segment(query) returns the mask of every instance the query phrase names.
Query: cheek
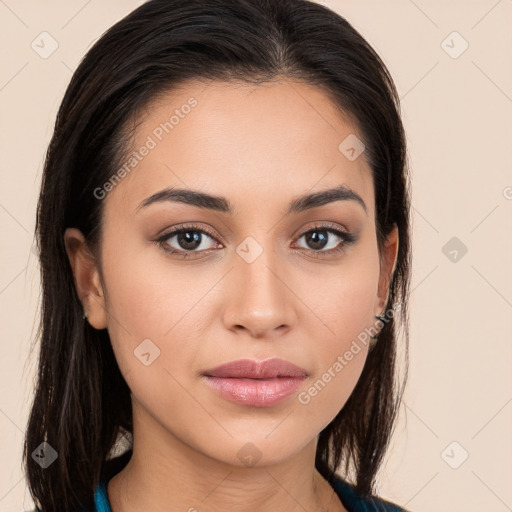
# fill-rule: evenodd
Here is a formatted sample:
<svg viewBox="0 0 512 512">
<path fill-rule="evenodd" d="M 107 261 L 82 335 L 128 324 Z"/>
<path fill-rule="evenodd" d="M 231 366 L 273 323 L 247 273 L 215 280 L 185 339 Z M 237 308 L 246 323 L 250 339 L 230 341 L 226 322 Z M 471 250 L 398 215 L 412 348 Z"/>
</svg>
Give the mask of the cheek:
<svg viewBox="0 0 512 512">
<path fill-rule="evenodd" d="M 308 304 L 315 313 L 318 331 L 316 335 L 315 356 L 316 361 L 314 378 L 310 379 L 298 398 L 313 422 L 315 413 L 321 410 L 332 420 L 343 406 L 355 387 L 363 369 L 367 357 L 369 336 L 368 329 L 374 325 L 374 308 L 378 287 L 379 265 L 377 251 L 373 252 L 368 246 L 365 251 L 360 251 L 361 257 L 347 259 L 335 275 L 331 271 L 328 279 L 317 280 L 324 283 L 324 287 L 309 286 Z"/>
<path fill-rule="evenodd" d="M 212 285 L 212 276 L 205 271 L 199 275 L 183 261 L 167 259 L 164 250 L 150 242 L 140 240 L 141 236 L 133 234 L 125 237 L 111 237 L 104 245 L 105 284 L 108 291 L 108 307 L 115 320 L 125 325 L 127 331 L 137 336 L 162 338 L 168 334 L 177 322 L 191 310 Z M 124 231 L 129 233 L 129 226 L 125 226 Z M 122 247 L 123 251 L 118 250 Z"/>
<path fill-rule="evenodd" d="M 183 425 L 189 425 L 189 421 L 204 422 L 204 410 L 196 406 L 188 391 L 192 389 L 191 371 L 199 366 L 198 358 L 201 353 L 201 343 L 205 337 L 205 310 L 208 300 L 201 300 L 212 286 L 212 279 L 202 278 L 191 279 L 190 272 L 175 270 L 161 258 L 158 265 L 150 263 L 152 248 L 145 251 L 133 251 L 130 259 L 120 255 L 104 274 L 108 292 L 108 308 L 112 318 L 109 322 L 109 334 L 118 365 L 134 397 L 142 406 L 164 422 L 172 418 L 172 411 L 187 411 L 186 420 L 177 422 L 176 429 Z"/>
<path fill-rule="evenodd" d="M 317 431 L 321 430 L 336 417 L 352 393 L 362 372 L 367 354 L 367 348 L 354 346 L 351 350 L 337 352 L 331 355 L 322 370 L 307 382 L 298 395 L 297 400 L 302 408 L 304 419 L 313 425 L 317 425 Z"/>
<path fill-rule="evenodd" d="M 304 291 L 308 306 L 320 322 L 319 326 L 322 330 L 325 341 L 324 347 L 331 352 L 342 350 L 365 329 L 374 324 L 374 309 L 377 296 L 379 272 L 379 262 L 377 250 L 371 240 L 360 240 L 357 250 L 348 254 L 336 270 L 322 268 L 320 274 L 308 278 Z"/>
<path fill-rule="evenodd" d="M 178 266 L 170 266 L 155 247 L 143 247 L 119 238 L 111 237 L 103 247 L 104 276 L 107 293 L 107 307 L 110 318 L 108 324 L 109 333 L 119 366 L 125 377 L 133 368 L 140 369 L 144 362 L 137 356 L 150 352 L 149 360 L 155 360 L 154 365 L 160 366 L 168 360 L 183 360 L 185 369 L 186 358 L 196 350 L 194 330 L 200 328 L 201 322 L 197 315 L 202 311 L 198 304 L 211 286 L 211 280 L 199 279 L 190 279 L 191 271 L 185 272 Z M 177 351 L 171 344 L 183 338 L 184 333 L 187 333 L 187 338 Z M 119 251 L 119 247 L 123 247 L 123 251 Z"/>
<path fill-rule="evenodd" d="M 315 362 L 314 367 L 314 372 L 298 396 L 298 401 L 304 409 L 303 413 L 308 421 L 318 425 L 319 430 L 332 421 L 343 407 L 353 391 L 360 377 L 367 357 L 369 336 L 364 334 L 364 330 L 371 325 L 370 317 L 373 304 L 372 295 L 364 294 L 361 287 L 355 288 L 350 287 L 343 293 L 338 293 L 339 301 L 337 305 L 324 304 L 324 313 L 325 323 L 329 328 L 321 328 L 325 335 L 317 337 L 312 357 Z M 373 286 L 369 282 L 367 290 L 369 294 Z"/>
</svg>

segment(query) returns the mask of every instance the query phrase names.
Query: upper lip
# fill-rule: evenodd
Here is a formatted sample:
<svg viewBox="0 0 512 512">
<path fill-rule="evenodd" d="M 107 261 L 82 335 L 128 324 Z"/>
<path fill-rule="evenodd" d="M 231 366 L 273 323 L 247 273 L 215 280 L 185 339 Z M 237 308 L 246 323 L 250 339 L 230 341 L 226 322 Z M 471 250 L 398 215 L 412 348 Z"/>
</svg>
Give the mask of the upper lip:
<svg viewBox="0 0 512 512">
<path fill-rule="evenodd" d="M 241 378 L 264 379 L 279 377 L 307 377 L 307 371 L 285 360 L 277 358 L 273 358 L 260 362 L 248 359 L 244 359 L 230 362 L 204 372 L 205 376 L 228 378 Z"/>
</svg>

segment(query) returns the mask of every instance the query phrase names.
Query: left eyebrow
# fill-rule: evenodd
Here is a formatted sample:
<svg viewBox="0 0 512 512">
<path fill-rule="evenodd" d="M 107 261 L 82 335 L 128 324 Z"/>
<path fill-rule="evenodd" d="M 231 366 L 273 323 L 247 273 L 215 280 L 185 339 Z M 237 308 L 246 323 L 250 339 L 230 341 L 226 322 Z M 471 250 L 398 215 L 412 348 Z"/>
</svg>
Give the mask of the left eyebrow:
<svg viewBox="0 0 512 512">
<path fill-rule="evenodd" d="M 286 214 L 297 213 L 333 202 L 338 201 L 356 201 L 364 210 L 367 216 L 367 209 L 364 201 L 359 194 L 349 187 L 341 183 L 338 187 L 307 195 L 302 196 L 292 201 Z"/>
<path fill-rule="evenodd" d="M 189 205 L 233 215 L 234 209 L 228 200 L 221 196 L 212 195 L 202 192 L 189 189 L 166 188 L 152 195 L 141 202 L 135 211 L 138 211 L 152 204 L 156 203 L 169 201 L 174 202 L 181 202 Z M 295 214 L 333 202 L 338 201 L 354 201 L 361 205 L 367 216 L 367 209 L 362 197 L 349 187 L 343 184 L 337 187 L 314 193 L 301 196 L 292 200 L 285 215 Z"/>
</svg>

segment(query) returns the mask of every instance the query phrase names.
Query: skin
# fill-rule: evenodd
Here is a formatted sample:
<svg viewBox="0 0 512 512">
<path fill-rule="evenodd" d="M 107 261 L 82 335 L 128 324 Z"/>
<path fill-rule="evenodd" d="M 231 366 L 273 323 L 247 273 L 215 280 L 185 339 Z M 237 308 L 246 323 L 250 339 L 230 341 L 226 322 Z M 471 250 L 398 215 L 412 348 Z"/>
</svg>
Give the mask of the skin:
<svg viewBox="0 0 512 512">
<path fill-rule="evenodd" d="M 352 162 L 338 150 L 339 143 L 358 130 L 320 90 L 308 84 L 286 81 L 255 86 L 227 83 L 191 84 L 153 101 L 136 129 L 132 150 L 141 147 L 155 128 L 193 96 L 199 104 L 106 196 L 100 261 L 91 254 L 80 231 L 71 227 L 64 235 L 77 289 L 92 327 L 108 330 L 118 364 L 132 392 L 134 431 L 134 453 L 128 465 L 108 483 L 108 495 L 114 512 L 156 511 L 227 511 L 236 507 L 247 512 L 285 511 L 342 511 L 346 509 L 314 466 L 318 435 L 343 407 L 359 379 L 369 349 L 365 346 L 306 406 L 298 402 L 298 392 L 275 406 L 263 408 L 234 404 L 215 394 L 200 378 L 203 371 L 233 360 L 281 357 L 305 369 L 310 374 L 299 391 L 306 390 L 348 349 L 359 333 L 376 325 L 374 315 L 383 313 L 398 249 L 397 229 L 391 234 L 381 255 L 377 250 L 373 181 L 364 153 Z M 227 198 L 237 212 L 232 216 L 176 202 L 159 202 L 137 211 L 137 206 L 149 196 L 169 186 L 198 190 Z M 215 239 L 205 234 L 193 257 L 186 258 L 170 254 L 152 240 L 176 226 L 192 222 L 215 233 Z M 306 193 L 317 192 L 344 184 L 363 197 L 367 212 L 354 200 L 337 201 L 296 214 L 284 215 L 290 201 Z M 357 241 L 337 253 L 322 257 L 321 253 L 345 243 L 331 232 L 325 249 L 310 244 L 303 234 L 326 222 L 357 235 Z M 137 346 L 148 337 L 160 350 L 160 356 L 146 367 L 133 353 Z M 235 250 L 250 235 L 264 250 L 256 260 L 248 264 Z M 238 452 L 250 441 L 260 457 L 253 466 L 246 466 Z M 176 250 L 186 251 L 175 236 L 166 241 Z"/>
</svg>

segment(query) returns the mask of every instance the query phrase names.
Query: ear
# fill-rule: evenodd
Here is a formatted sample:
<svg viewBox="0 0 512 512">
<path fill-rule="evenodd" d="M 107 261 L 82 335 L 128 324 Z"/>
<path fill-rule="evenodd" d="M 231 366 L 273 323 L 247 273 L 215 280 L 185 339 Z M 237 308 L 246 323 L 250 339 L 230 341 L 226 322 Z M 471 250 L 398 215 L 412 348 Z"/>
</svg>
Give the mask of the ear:
<svg viewBox="0 0 512 512">
<path fill-rule="evenodd" d="M 391 281 L 396 267 L 399 243 L 398 230 L 397 226 L 395 223 L 393 229 L 386 239 L 383 251 L 382 252 L 380 262 L 380 272 L 378 290 L 378 299 L 375 312 L 376 315 L 383 314 L 388 301 L 389 287 Z"/>
<path fill-rule="evenodd" d="M 67 253 L 73 273 L 76 290 L 82 304 L 89 323 L 96 329 L 103 329 L 107 327 L 107 320 L 106 307 L 103 288 L 101 282 L 99 272 L 94 258 L 81 231 L 75 228 L 69 228 L 65 230 L 64 239 Z"/>
</svg>

